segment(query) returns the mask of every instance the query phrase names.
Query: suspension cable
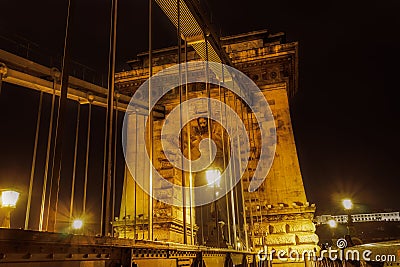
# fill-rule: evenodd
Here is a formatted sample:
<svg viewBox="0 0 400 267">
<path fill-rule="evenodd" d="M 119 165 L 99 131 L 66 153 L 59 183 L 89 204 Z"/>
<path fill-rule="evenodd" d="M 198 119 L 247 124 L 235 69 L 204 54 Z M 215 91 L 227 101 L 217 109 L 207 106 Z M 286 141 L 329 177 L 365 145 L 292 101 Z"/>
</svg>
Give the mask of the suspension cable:
<svg viewBox="0 0 400 267">
<path fill-rule="evenodd" d="M 43 187 L 42 190 L 41 207 L 39 223 L 39 231 L 42 231 L 44 227 L 43 223 L 44 219 L 44 212 L 46 201 L 47 186 L 48 178 L 49 164 L 51 147 L 52 135 L 54 119 L 55 105 L 55 97 L 56 99 L 55 90 L 55 82 L 53 85 L 52 97 L 51 106 L 50 120 L 48 132 L 47 145 L 44 173 Z M 45 228 L 47 231 L 48 220 L 49 214 L 50 204 L 48 204 L 46 215 L 47 220 Z M 50 197 L 51 187 L 50 185 L 49 200 L 50 202 Z M 52 184 L 51 180 L 49 184 Z"/>
<path fill-rule="evenodd" d="M 177 28 L 178 50 L 178 55 L 177 59 L 179 80 L 179 101 L 180 123 L 180 130 L 183 126 L 183 122 L 182 118 L 183 114 L 182 108 L 183 96 L 183 87 L 181 83 L 182 82 L 181 71 L 181 55 L 182 51 L 181 28 L 180 22 L 181 18 L 181 0 L 177 0 Z M 184 159 L 182 155 L 181 160 L 182 167 L 181 172 L 181 181 L 183 190 L 182 191 L 182 212 L 183 234 L 183 243 L 187 245 L 187 231 L 186 204 L 186 193 L 185 189 L 186 185 L 185 173 L 183 165 L 184 163 Z M 180 135 L 180 146 L 183 153 L 184 146 L 184 137 L 183 132 Z"/>
<path fill-rule="evenodd" d="M 114 164 L 113 167 L 112 188 L 112 213 L 111 211 L 112 216 L 111 217 L 113 221 L 115 217 L 115 213 L 116 193 L 116 175 L 117 163 L 116 165 L 117 159 L 117 152 L 118 132 L 118 103 L 120 95 L 117 91 L 115 94 L 115 124 L 114 129 L 115 133 L 114 138 L 114 151 L 113 160 Z M 112 231 L 112 236 L 114 236 L 114 231 Z"/>
<path fill-rule="evenodd" d="M 41 119 L 41 115 L 43 100 L 43 91 L 41 91 L 40 96 L 38 111 L 36 128 L 34 146 L 33 157 L 32 161 L 30 178 L 28 194 L 27 207 L 26 211 L 25 224 L 24 228 L 26 231 L 29 227 L 29 221 L 31 205 L 33 186 L 33 185 L 35 170 L 37 154 L 38 139 L 39 135 L 40 125 Z"/>
<path fill-rule="evenodd" d="M 236 205 L 235 205 L 237 220 L 238 221 L 237 228 L 238 233 L 239 241 L 240 242 L 242 238 L 241 236 L 240 221 L 239 200 L 238 199 L 238 184 L 236 184 L 232 190 L 234 191 L 234 193 Z M 234 172 L 233 172 L 235 176 L 240 173 L 240 167 L 238 166 L 240 162 L 240 158 L 237 163 L 236 158 L 235 156 L 234 158 L 234 165 L 233 163 Z M 233 106 L 236 113 L 237 113 L 237 109 L 236 96 L 232 93 L 231 92 L 232 96 Z M 238 152 L 234 149 L 234 147 L 232 147 L 233 151 L 233 155 Z M 240 157 L 240 153 L 236 156 Z M 234 141 L 235 140 L 232 140 L 232 144 Z M 231 123 L 232 127 L 233 126 L 232 124 L 232 120 Z M 232 116 L 229 117 L 232 119 Z M 239 139 L 238 142 L 239 143 L 240 143 Z"/>
<path fill-rule="evenodd" d="M 253 117 L 253 113 L 251 113 L 250 116 L 250 123 L 252 136 L 254 144 L 254 148 L 256 148 L 256 143 L 254 126 Z M 261 203 L 259 199 L 259 209 L 260 219 L 260 223 L 258 219 L 258 214 L 257 217 L 257 223 L 258 221 L 260 226 L 261 225 L 263 220 L 262 215 Z M 254 151 L 254 156 L 256 156 L 256 151 Z M 255 160 L 255 159 L 256 158 L 252 159 Z M 261 231 L 261 226 L 260 229 Z M 263 231 L 262 232 L 263 234 Z"/>
<path fill-rule="evenodd" d="M 244 194 L 243 181 L 242 176 L 240 180 L 241 195 L 241 199 L 243 218 L 243 225 L 245 241 L 246 246 L 246 250 L 249 250 L 248 233 L 247 231 L 246 210 L 244 198 Z M 244 123 L 243 110 L 242 105 L 243 107 L 243 103 L 242 103 L 239 98 L 240 112 L 240 117 L 243 123 Z M 241 154 L 241 149 L 240 140 L 238 143 L 238 152 L 240 156 Z M 240 171 L 242 168 L 242 166 L 240 158 L 239 161 Z M 239 129 L 237 124 L 237 126 L 237 132 Z"/>
<path fill-rule="evenodd" d="M 191 126 L 190 121 L 187 126 L 187 151 L 189 163 L 189 190 L 190 208 L 189 212 L 190 216 L 191 238 L 191 244 L 194 245 L 194 221 L 193 214 L 194 216 L 193 207 L 193 177 L 192 173 L 191 154 Z M 188 62 L 187 40 L 185 38 L 184 42 L 185 48 L 185 101 L 189 100 L 189 96 L 188 75 L 188 66 L 187 62 Z M 189 117 L 189 111 L 187 108 L 186 113 L 187 117 Z"/>
<path fill-rule="evenodd" d="M 88 105 L 88 110 L 87 131 L 86 150 L 85 167 L 85 171 L 84 184 L 83 193 L 82 212 L 82 216 L 86 217 L 86 213 L 87 193 L 88 177 L 89 167 L 89 163 L 90 145 L 91 125 L 92 109 L 92 105 L 94 98 L 92 97 L 94 96 L 89 94 L 88 97 L 89 104 Z"/>
<path fill-rule="evenodd" d="M 253 212 L 252 197 L 250 197 L 250 206 L 249 204 L 250 210 L 250 216 L 251 232 L 252 240 L 254 240 L 254 223 Z M 250 121 L 249 116 L 249 112 L 246 112 L 246 114 L 248 129 L 249 135 L 251 134 Z M 248 181 L 249 183 L 251 178 L 250 175 L 250 171 L 248 167 L 246 169 Z M 250 154 L 252 148 L 250 146 Z M 252 136 L 249 137 L 252 138 Z M 254 143 L 254 138 L 253 141 Z M 251 140 L 250 143 L 251 145 Z"/>
<path fill-rule="evenodd" d="M 231 205 L 232 221 L 233 241 L 233 247 L 237 249 L 237 239 L 236 220 L 235 200 L 234 196 L 234 192 L 233 188 L 230 192 L 231 196 L 230 195 Z M 233 174 L 234 164 L 230 164 L 229 172 L 229 176 L 230 178 L 228 179 L 229 183 L 229 187 L 230 189 L 233 184 L 232 179 Z M 228 155 L 231 155 L 232 138 L 228 138 L 230 139 L 230 143 L 227 148 L 228 152 Z M 226 90 L 224 90 L 224 103 L 227 103 L 226 96 Z M 225 105 L 225 117 L 227 121 L 228 125 L 228 121 L 226 107 Z M 232 156 L 230 160 L 234 160 L 232 158 Z M 231 120 L 230 123 L 231 125 Z"/>
<path fill-rule="evenodd" d="M 55 232 L 55 230 L 57 219 L 61 173 L 64 131 L 65 125 L 65 111 L 67 103 L 69 71 L 70 65 L 70 58 L 71 26 L 70 28 L 71 18 L 73 17 L 72 13 L 74 9 L 72 4 L 73 0 L 68 0 L 68 8 L 66 28 L 64 43 L 64 50 L 62 67 L 61 78 L 61 85 L 58 109 L 57 124 L 54 141 L 54 149 L 51 180 L 52 184 L 49 196 L 49 210 L 50 212 L 47 221 L 46 230 Z M 54 186 L 52 185 L 54 180 Z"/>
<path fill-rule="evenodd" d="M 104 145 L 103 152 L 103 164 L 102 183 L 101 202 L 101 210 L 100 229 L 100 233 L 103 235 L 105 228 L 104 224 L 105 208 L 105 202 L 106 188 L 105 190 L 106 183 L 107 163 L 107 156 L 106 158 L 107 152 L 107 128 L 106 126 L 104 133 L 104 138 L 103 147 Z M 106 109 L 106 120 L 108 116 L 108 111 Z"/>
<path fill-rule="evenodd" d="M 78 150 L 79 136 L 80 116 L 81 107 L 80 100 L 78 100 L 77 118 L 76 121 L 75 141 L 74 151 L 73 170 L 72 178 L 71 191 L 70 203 L 69 216 L 70 223 L 72 223 L 73 217 L 73 210 L 75 191 L 75 186 L 77 167 L 77 158 Z"/>
<path fill-rule="evenodd" d="M 124 187 L 123 191 L 124 201 L 124 218 L 123 216 L 124 222 L 124 238 L 127 238 L 127 170 L 128 172 L 126 165 L 124 167 Z M 134 223 L 134 238 L 135 240 L 135 236 L 136 228 Z M 136 198 L 136 191 L 135 193 L 135 200 Z M 136 205 L 135 207 L 135 214 L 136 212 Z M 136 203 L 136 200 L 135 201 Z"/>
<path fill-rule="evenodd" d="M 136 150 L 135 165 L 135 169 L 134 174 L 135 176 L 133 180 L 134 180 L 134 223 L 133 228 L 134 226 L 134 238 L 135 240 L 139 238 L 137 236 L 136 238 L 137 220 L 137 187 L 138 171 L 137 173 L 138 167 L 138 160 L 139 150 L 138 152 L 139 143 L 137 131 L 138 129 L 138 116 L 136 110 L 135 113 L 135 130 L 136 128 L 135 137 L 135 146 Z M 125 166 L 126 170 L 127 172 L 128 170 Z"/>
<path fill-rule="evenodd" d="M 149 0 L 149 30 L 148 34 L 149 40 L 149 83 L 149 100 L 148 104 L 149 112 L 149 134 L 148 132 L 149 140 L 148 138 L 149 144 L 149 157 L 150 161 L 149 172 L 149 194 L 148 217 L 148 239 L 153 241 L 153 174 L 152 170 L 153 166 L 153 141 L 152 143 L 153 137 L 153 113 L 151 109 L 152 94 L 151 89 L 152 91 L 151 82 L 151 78 L 153 74 L 152 45 L 152 20 L 153 6 L 152 4 L 153 0 Z"/>
<path fill-rule="evenodd" d="M 145 193 L 143 189 L 142 191 L 142 210 L 143 214 L 142 221 L 142 238 L 144 241 L 145 237 L 145 209 L 146 211 L 145 204 Z M 143 181 L 142 181 L 144 185 L 145 182 L 145 176 L 146 172 L 144 167 L 143 169 L 143 173 L 142 177 Z M 141 116 L 143 117 L 143 129 L 146 129 L 146 118 L 145 116 Z M 143 157 L 145 157 L 146 150 L 144 149 L 143 153 Z M 147 215 L 150 216 L 150 215 L 151 214 Z M 151 165 L 151 160 L 150 163 Z"/>
<path fill-rule="evenodd" d="M 221 81 L 219 84 L 219 89 L 218 94 L 219 92 L 220 110 L 220 119 L 222 124 L 221 125 L 221 133 L 222 147 L 223 163 L 224 171 L 226 171 L 227 166 L 226 159 L 225 136 L 223 124 L 222 105 L 223 101 L 221 92 L 226 89 L 221 87 Z M 231 228 L 230 221 L 229 200 L 229 195 L 230 194 L 226 193 L 225 196 L 227 218 L 228 242 L 230 245 L 231 243 L 231 231 L 230 226 Z M 222 65 L 222 80 L 223 84 L 225 81 L 224 72 L 224 68 Z M 228 191 L 228 185 L 226 180 L 225 185 L 225 192 L 229 192 Z M 226 104 L 227 103 L 224 103 L 224 108 Z"/>
<path fill-rule="evenodd" d="M 113 131 L 113 113 L 114 99 L 115 77 L 116 44 L 117 30 L 118 0 L 112 0 L 111 13 L 111 18 L 109 55 L 108 74 L 108 90 L 107 99 L 106 120 L 104 148 L 103 173 L 102 203 L 101 233 L 103 237 L 110 234 L 110 210 L 111 188 L 112 163 Z"/>
<path fill-rule="evenodd" d="M 209 142 L 208 140 L 210 155 L 210 164 L 212 161 L 212 153 L 211 155 L 212 147 L 212 131 L 211 126 L 212 128 L 211 113 L 211 90 L 209 80 L 209 65 L 208 61 L 209 59 L 208 40 L 207 36 L 208 37 L 206 33 L 204 33 L 205 45 L 206 64 L 205 73 L 205 82 L 207 98 L 207 111 L 208 117 L 207 115 L 208 134 Z M 217 241 L 219 238 L 218 217 L 218 213 L 217 200 L 214 200 L 214 203 L 211 203 L 211 205 L 214 205 L 215 219 L 216 228 L 217 234 Z M 215 198 L 215 185 L 216 181 L 214 181 L 213 192 L 213 198 Z M 219 242 L 217 243 L 219 247 Z M 203 225 L 203 221 L 202 219 L 202 223 Z"/>
</svg>

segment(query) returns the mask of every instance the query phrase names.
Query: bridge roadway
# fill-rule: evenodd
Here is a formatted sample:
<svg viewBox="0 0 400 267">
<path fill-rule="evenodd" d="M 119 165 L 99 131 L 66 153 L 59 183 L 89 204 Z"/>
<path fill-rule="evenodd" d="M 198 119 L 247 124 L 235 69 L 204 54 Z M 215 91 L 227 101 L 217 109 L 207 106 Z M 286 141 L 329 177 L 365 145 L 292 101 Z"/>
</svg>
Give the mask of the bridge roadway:
<svg viewBox="0 0 400 267">
<path fill-rule="evenodd" d="M 346 248 L 343 255 L 349 250 L 354 251 L 348 255 L 353 255 L 355 251 L 359 251 L 360 260 L 333 260 L 328 257 L 314 261 L 298 262 L 289 264 L 285 261 L 265 261 L 261 262 L 256 252 L 241 251 L 200 246 L 186 245 L 168 242 L 136 240 L 110 237 L 88 236 L 72 234 L 43 232 L 18 229 L 0 229 L 0 267 L 51 267 L 55 266 L 66 267 L 132 267 L 136 266 L 143 267 L 155 266 L 160 267 L 182 267 L 186 266 L 201 267 L 223 267 L 239 266 L 248 267 L 263 266 L 296 267 L 303 266 L 307 267 L 344 266 L 352 267 L 359 266 L 400 266 L 400 240 L 362 245 Z M 368 255 L 370 262 L 362 258 L 363 252 L 367 250 L 372 251 Z M 385 256 L 389 260 L 383 261 L 375 261 L 377 255 L 381 257 Z"/>
<path fill-rule="evenodd" d="M 42 232 L 18 229 L 0 229 L 0 266 L 15 267 L 24 266 L 43 267 L 58 266 L 73 267 L 77 266 L 110 267 L 118 266 L 123 267 L 138 266 L 143 267 L 150 266 L 169 267 L 200 266 L 201 260 L 206 267 L 218 266 L 256 266 L 257 257 L 256 253 L 252 252 L 212 248 L 201 246 L 185 245 L 167 242 L 137 240 L 108 237 L 89 236 L 59 233 Z"/>
</svg>

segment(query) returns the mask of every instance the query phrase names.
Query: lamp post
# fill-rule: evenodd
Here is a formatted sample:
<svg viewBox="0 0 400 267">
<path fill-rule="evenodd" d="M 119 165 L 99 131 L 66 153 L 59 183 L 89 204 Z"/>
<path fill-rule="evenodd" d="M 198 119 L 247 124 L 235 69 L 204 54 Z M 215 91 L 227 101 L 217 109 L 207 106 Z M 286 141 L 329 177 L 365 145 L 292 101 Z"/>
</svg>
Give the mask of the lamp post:
<svg viewBox="0 0 400 267">
<path fill-rule="evenodd" d="M 330 228 L 331 235 L 332 245 L 335 237 L 335 228 L 337 227 L 337 223 L 336 220 L 332 219 L 331 218 L 328 222 L 328 224 Z"/>
<path fill-rule="evenodd" d="M 11 212 L 16 208 L 16 204 L 19 198 L 20 193 L 16 191 L 10 190 L 2 190 L 1 193 L 0 201 L 1 201 L 0 205 L 2 209 L 5 213 L 5 215 L 0 226 L 2 228 L 10 228 L 11 226 Z"/>
<path fill-rule="evenodd" d="M 213 198 L 217 198 L 215 197 L 218 196 L 217 186 L 218 188 L 220 187 L 221 177 L 221 173 L 219 169 L 208 169 L 210 170 L 206 170 L 205 174 L 207 182 L 208 187 L 213 188 Z M 214 208 L 215 224 L 214 226 L 216 231 L 216 239 L 215 241 L 218 247 L 220 247 L 220 241 L 221 243 L 220 237 L 219 216 L 218 211 L 217 200 L 215 200 L 213 204 Z"/>
<path fill-rule="evenodd" d="M 351 214 L 350 212 L 353 206 L 352 200 L 350 199 L 344 199 L 342 202 L 342 204 L 346 212 L 347 216 L 347 234 L 350 235 L 350 227 L 352 223 L 352 219 Z"/>
</svg>

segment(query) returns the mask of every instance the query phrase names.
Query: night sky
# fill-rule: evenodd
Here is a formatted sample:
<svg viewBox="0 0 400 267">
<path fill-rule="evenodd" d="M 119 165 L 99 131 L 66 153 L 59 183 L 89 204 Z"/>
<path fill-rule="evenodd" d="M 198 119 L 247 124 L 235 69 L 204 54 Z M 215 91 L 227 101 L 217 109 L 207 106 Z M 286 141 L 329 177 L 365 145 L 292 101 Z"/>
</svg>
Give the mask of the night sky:
<svg viewBox="0 0 400 267">
<path fill-rule="evenodd" d="M 397 0 L 365 1 L 266 1 L 208 0 L 215 30 L 223 35 L 230 35 L 267 28 L 271 32 L 286 32 L 287 41 L 299 41 L 299 91 L 291 102 L 292 119 L 300 164 L 309 201 L 317 204 L 317 214 L 332 214 L 341 212 L 340 200 L 344 197 L 352 197 L 357 211 L 372 211 L 388 209 L 400 210 L 400 202 L 397 195 L 399 191 L 400 133 L 399 121 L 400 107 L 398 103 L 399 79 L 400 19 L 398 14 L 400 4 Z M 36 50 L 53 57 L 62 54 L 67 5 L 67 0 L 28 1 L 24 0 L 2 0 L 0 14 L 0 48 L 7 49 L 10 43 L 7 39 L 29 44 Z M 23 176 L 25 180 L 29 179 L 38 97 L 39 93 L 4 84 L 0 99 L 0 122 L 1 128 L 0 151 L 0 184 L 4 185 L 15 179 L 10 177 Z M 71 40 L 71 52 L 73 60 L 90 67 L 99 78 L 106 72 L 109 37 L 109 0 L 74 0 L 75 4 Z M 147 23 L 148 1 L 138 1 L 119 0 L 117 60 L 117 70 L 128 69 L 126 61 L 134 58 L 137 53 L 148 50 Z M 176 44 L 176 29 L 156 6 L 154 28 L 154 48 L 161 48 Z M 71 108 L 71 116 L 76 116 L 75 111 Z"/>
</svg>

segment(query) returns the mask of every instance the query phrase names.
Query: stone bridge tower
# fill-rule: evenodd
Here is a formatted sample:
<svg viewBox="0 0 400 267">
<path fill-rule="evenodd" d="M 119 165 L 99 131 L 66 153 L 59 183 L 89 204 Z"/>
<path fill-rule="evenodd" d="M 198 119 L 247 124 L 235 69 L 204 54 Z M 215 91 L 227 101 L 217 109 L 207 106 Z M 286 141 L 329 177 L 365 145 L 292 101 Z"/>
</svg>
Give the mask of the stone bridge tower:
<svg viewBox="0 0 400 267">
<path fill-rule="evenodd" d="M 287 253 L 302 253 L 306 250 L 314 250 L 318 241 L 315 231 L 315 227 L 312 221 L 315 210 L 315 206 L 307 201 L 298 160 L 290 116 L 289 105 L 290 98 L 296 93 L 298 81 L 298 46 L 296 42 L 286 43 L 284 33 L 272 34 L 266 31 L 259 31 L 220 39 L 222 44 L 233 63 L 233 66 L 247 75 L 258 85 L 268 102 L 273 113 L 277 130 L 277 142 L 275 158 L 271 170 L 261 187 L 255 192 L 243 192 L 244 213 L 246 220 L 251 247 L 256 250 L 267 245 L 269 250 L 283 250 Z M 146 227 L 145 218 L 149 216 L 145 208 L 147 200 L 142 191 L 136 187 L 130 176 L 135 175 L 127 172 L 123 199 L 121 207 L 121 217 L 114 223 L 120 235 L 124 213 L 129 216 L 129 221 L 132 227 L 124 233 L 133 238 L 133 232 L 140 240 L 140 234 L 146 235 Z M 168 206 L 157 202 L 154 206 L 154 236 L 161 240 L 183 242 L 182 210 L 177 207 Z M 147 69 L 148 63 L 146 54 L 140 54 L 136 60 L 128 62 L 133 70 L 117 73 L 116 78 L 117 87 L 120 93 L 132 95 L 136 90 L 148 77 Z M 154 73 L 177 63 L 176 48 L 154 51 Z M 155 166 L 167 179 L 179 184 L 182 178 L 180 173 L 166 162 L 162 150 L 156 148 L 155 157 L 158 161 Z M 251 146 L 252 153 L 250 157 L 246 175 L 242 179 L 243 188 L 247 188 L 250 182 L 247 177 L 252 174 L 258 161 L 261 140 L 255 134 Z M 179 94 L 172 92 L 158 104 L 165 106 L 166 115 L 179 101 Z M 243 117 L 245 124 L 256 129 L 257 123 L 250 113 Z M 154 143 L 159 139 L 162 119 L 155 121 L 154 132 Z M 202 87 L 191 86 L 190 97 L 201 96 Z M 200 56 L 192 49 L 188 52 L 188 60 L 200 60 Z M 167 189 L 159 185 L 155 190 L 169 197 L 173 197 L 165 193 Z M 218 88 L 211 88 L 211 97 L 217 98 Z M 191 218 L 187 217 L 187 222 L 199 215 L 193 210 Z M 198 226 L 193 223 L 193 233 L 197 234 Z M 204 229 L 200 229 L 203 235 L 207 235 Z M 133 220 L 138 226 L 133 229 Z M 141 199 L 143 203 L 137 204 Z"/>
<path fill-rule="evenodd" d="M 289 103 L 290 99 L 296 93 L 298 85 L 298 42 L 286 43 L 284 33 L 270 34 L 266 31 L 261 31 L 224 38 L 222 42 L 235 67 L 246 74 L 259 86 L 268 102 L 274 116 L 277 133 L 277 143 L 274 161 L 271 169 L 264 183 L 257 191 L 252 193 L 244 192 L 247 222 L 250 227 L 250 231 L 253 247 L 259 247 L 267 245 L 269 249 L 284 250 L 288 253 L 293 250 L 301 254 L 306 250 L 314 250 L 319 239 L 315 233 L 315 227 L 312 221 L 315 210 L 315 205 L 308 202 L 306 196 L 301 174 L 290 116 Z M 255 157 L 250 159 L 250 166 L 256 163 L 260 140 L 256 140 L 255 149 Z M 249 181 L 244 181 L 245 188 Z"/>
</svg>

